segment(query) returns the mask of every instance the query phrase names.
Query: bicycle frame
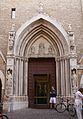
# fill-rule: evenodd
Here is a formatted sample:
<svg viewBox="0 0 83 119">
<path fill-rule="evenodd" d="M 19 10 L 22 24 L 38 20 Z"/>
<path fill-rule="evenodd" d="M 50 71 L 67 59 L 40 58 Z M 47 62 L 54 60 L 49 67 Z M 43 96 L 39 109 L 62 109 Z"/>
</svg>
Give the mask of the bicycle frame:
<svg viewBox="0 0 83 119">
<path fill-rule="evenodd" d="M 60 97 L 60 101 L 56 106 L 56 111 L 60 113 L 62 113 L 66 111 L 67 110 L 71 116 L 75 116 L 76 115 L 76 111 L 74 107 L 74 104 L 69 103 L 70 100 L 68 98 L 66 102 L 67 102 L 65 105 L 63 97 Z"/>
</svg>

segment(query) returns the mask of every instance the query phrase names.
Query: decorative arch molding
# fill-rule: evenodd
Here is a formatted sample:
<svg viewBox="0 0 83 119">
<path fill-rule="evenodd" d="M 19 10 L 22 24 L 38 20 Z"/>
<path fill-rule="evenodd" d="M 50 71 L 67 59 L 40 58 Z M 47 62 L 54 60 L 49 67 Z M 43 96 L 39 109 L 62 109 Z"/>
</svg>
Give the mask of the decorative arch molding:
<svg viewBox="0 0 83 119">
<path fill-rule="evenodd" d="M 6 63 L 6 60 L 2 52 L 1 51 L 0 49 L 0 54 L 4 62 Z"/>
<path fill-rule="evenodd" d="M 28 97 L 29 95 L 28 90 L 29 92 L 29 86 L 30 86 L 28 82 L 30 81 L 29 72 L 30 64 L 30 58 L 33 59 L 37 59 L 35 58 L 42 59 L 42 63 L 44 58 L 49 59 L 53 58 L 55 63 L 56 73 L 54 72 L 54 76 L 57 75 L 56 76 L 57 94 L 66 95 L 70 95 L 71 93 L 70 85 L 69 68 L 69 57 L 67 57 L 69 54 L 69 46 L 68 35 L 63 28 L 57 21 L 52 19 L 48 16 L 42 15 L 44 14 L 39 14 L 39 15 L 34 17 L 30 20 L 28 21 L 20 27 L 16 34 L 14 46 L 14 56 L 10 55 L 8 55 L 7 60 L 7 70 L 10 69 L 12 70 L 12 74 L 11 77 L 13 81 L 11 86 L 12 87 L 8 87 L 7 92 L 8 92 L 10 88 L 12 89 L 12 96 L 14 93 L 13 101 L 14 101 L 13 105 L 13 109 L 16 109 L 16 107 L 21 109 L 22 108 L 27 107 L 28 104 L 29 106 L 29 102 L 30 102 Z M 46 73 L 42 71 L 41 74 Z M 48 74 L 50 73 L 46 71 L 47 75 Z M 30 74 L 32 76 L 34 72 Z M 19 104 L 20 101 L 20 107 L 18 106 Z M 8 94 L 9 96 L 11 95 L 9 94 Z M 50 52 L 50 56 L 49 54 Z M 40 68 L 41 70 L 41 67 Z M 55 81 L 55 78 L 54 79 Z M 32 82 L 33 84 L 33 81 Z"/>
<path fill-rule="evenodd" d="M 30 44 L 32 40 L 32 39 L 36 39 L 36 37 L 40 35 L 40 34 L 44 36 L 45 35 L 46 37 L 50 36 L 48 37 L 52 39 L 49 39 L 56 43 L 53 44 L 57 44 L 57 45 L 60 55 L 63 55 L 68 54 L 69 50 L 69 46 L 68 35 L 63 28 L 57 21 L 52 19 L 48 16 L 47 16 L 40 14 L 39 15 L 34 17 L 30 20 L 26 22 L 26 23 L 22 25 L 20 29 L 17 31 L 16 36 L 14 50 L 14 54 L 17 56 L 23 56 L 24 51 L 26 48 L 26 46 L 30 45 Z M 20 53 L 21 51 L 21 55 Z"/>
<path fill-rule="evenodd" d="M 44 33 L 41 34 L 41 31 L 38 36 L 32 39 L 32 41 L 29 46 L 28 42 L 27 44 L 24 51 L 24 56 L 28 57 L 26 56 L 31 57 L 32 55 L 32 57 L 36 56 L 34 57 L 38 56 L 37 57 L 42 55 L 43 57 L 48 56 L 53 56 L 51 57 L 55 56 L 53 57 L 60 55 L 58 48 L 57 43 L 53 41 L 53 40 L 48 34 L 48 36 Z M 44 51 L 41 51 L 42 50 Z"/>
<path fill-rule="evenodd" d="M 4 88 L 5 84 L 5 77 L 1 69 L 0 72 L 0 76 L 2 84 L 2 89 L 5 89 L 5 86 Z"/>
<path fill-rule="evenodd" d="M 80 64 L 83 64 L 83 56 L 82 56 L 79 61 Z"/>
<path fill-rule="evenodd" d="M 25 56 L 23 55 L 27 46 L 27 50 L 29 48 L 32 43 L 38 41 L 36 40 L 40 39 L 40 37 L 44 38 L 45 39 L 50 43 L 51 43 L 53 47 L 56 51 L 57 49 L 59 50 L 57 54 L 58 55 L 59 54 L 61 54 L 59 55 L 64 54 L 64 49 L 62 44 L 56 35 L 52 32 L 46 27 L 42 25 L 37 27 L 34 29 L 34 32 L 32 31 L 30 31 L 34 33 L 31 33 L 31 36 L 29 33 L 23 41 L 22 39 L 23 42 L 21 44 L 20 51 L 19 49 L 20 53 L 19 51 L 20 56 Z M 55 49 L 55 46 L 58 48 L 56 49 Z"/>
</svg>

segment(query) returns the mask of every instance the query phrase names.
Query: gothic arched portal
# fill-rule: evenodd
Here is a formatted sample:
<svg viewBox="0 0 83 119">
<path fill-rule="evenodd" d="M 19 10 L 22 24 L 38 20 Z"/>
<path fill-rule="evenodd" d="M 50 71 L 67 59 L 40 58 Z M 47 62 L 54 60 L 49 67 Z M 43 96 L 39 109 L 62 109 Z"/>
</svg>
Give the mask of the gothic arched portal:
<svg viewBox="0 0 83 119">
<path fill-rule="evenodd" d="M 14 58 L 10 57 L 9 58 L 8 60 L 12 62 L 12 71 L 14 71 L 13 84 L 14 104 L 14 105 L 13 109 L 18 108 L 18 103 L 15 102 L 20 102 L 21 104 L 19 108 L 28 107 L 26 106 L 34 107 L 34 104 L 36 104 L 38 100 L 36 100 L 37 97 L 40 93 L 35 94 L 37 90 L 42 88 L 45 89 L 43 95 L 45 92 L 45 90 L 48 91 L 47 100 L 44 100 L 43 101 L 42 97 L 40 101 L 39 99 L 39 103 L 40 105 L 42 99 L 43 104 L 43 105 L 46 104 L 48 105 L 49 101 L 48 100 L 49 96 L 49 92 L 51 85 L 54 85 L 57 91 L 57 94 L 66 95 L 70 95 L 71 89 L 70 91 L 69 67 L 69 57 L 68 59 L 69 51 L 69 45 L 67 33 L 65 31 L 62 27 L 62 26 L 58 24 L 58 22 L 51 19 L 50 17 L 39 14 L 39 15 L 33 18 L 29 21 L 28 21 L 17 31 L 15 40 L 14 51 Z"/>
</svg>

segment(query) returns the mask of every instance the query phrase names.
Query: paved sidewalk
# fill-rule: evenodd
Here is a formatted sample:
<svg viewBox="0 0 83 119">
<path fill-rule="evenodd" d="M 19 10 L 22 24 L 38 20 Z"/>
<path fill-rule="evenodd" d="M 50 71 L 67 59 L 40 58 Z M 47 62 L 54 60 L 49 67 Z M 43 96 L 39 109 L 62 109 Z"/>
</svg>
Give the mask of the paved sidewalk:
<svg viewBox="0 0 83 119">
<path fill-rule="evenodd" d="M 69 112 L 59 113 L 52 109 L 53 110 L 47 109 L 30 109 L 29 108 L 21 110 L 8 113 L 7 114 L 9 118 L 10 119 L 78 119 L 76 117 L 72 117 L 67 113 Z"/>
</svg>

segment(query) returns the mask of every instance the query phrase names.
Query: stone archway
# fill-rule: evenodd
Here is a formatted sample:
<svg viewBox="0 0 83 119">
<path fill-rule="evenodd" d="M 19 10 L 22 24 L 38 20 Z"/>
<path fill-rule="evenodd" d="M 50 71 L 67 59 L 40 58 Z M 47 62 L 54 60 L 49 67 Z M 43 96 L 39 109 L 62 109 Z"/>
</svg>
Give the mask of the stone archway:
<svg viewBox="0 0 83 119">
<path fill-rule="evenodd" d="M 0 69 L 0 77 L 2 84 L 2 90 L 6 89 L 5 88 L 5 77 L 2 71 Z"/>
<path fill-rule="evenodd" d="M 28 89 L 29 103 L 29 107 L 36 108 L 48 108 L 49 106 L 49 93 L 51 89 L 51 86 L 54 86 L 57 91 L 56 76 L 56 63 L 54 58 L 29 58 L 28 65 L 29 65 L 28 68 Z M 34 88 L 31 88 L 32 87 Z"/>
<path fill-rule="evenodd" d="M 28 86 L 29 88 L 28 81 L 29 77 L 28 76 L 28 64 L 29 58 L 54 58 L 56 63 L 56 82 L 57 94 L 66 95 L 70 95 L 70 90 L 71 92 L 70 86 L 69 71 L 70 73 L 69 64 L 69 57 L 68 59 L 69 51 L 69 44 L 67 34 L 63 28 L 57 23 L 58 22 L 51 19 L 52 18 L 42 15 L 38 15 L 38 16 L 32 19 L 28 22 L 27 22 L 20 28 L 16 34 L 14 50 L 14 57 L 8 57 L 7 61 L 11 59 L 12 71 L 14 72 L 13 83 L 14 104 L 13 109 L 16 109 L 16 107 L 18 108 L 19 101 L 21 105 L 20 104 L 19 108 L 27 107 L 28 105 Z M 63 87 L 64 85 L 64 89 Z"/>
<path fill-rule="evenodd" d="M 1 50 L 0 52 L 0 81 L 1 79 L 0 84 L 1 82 L 0 86 L 1 84 L 0 89 L 1 87 L 0 91 L 1 89 L 0 95 L 1 93 L 0 97 L 1 95 L 0 99 L 1 97 L 3 102 L 4 93 L 5 89 L 5 70 L 6 64 L 6 60 Z"/>
</svg>

